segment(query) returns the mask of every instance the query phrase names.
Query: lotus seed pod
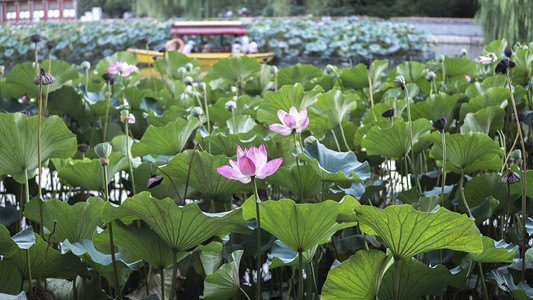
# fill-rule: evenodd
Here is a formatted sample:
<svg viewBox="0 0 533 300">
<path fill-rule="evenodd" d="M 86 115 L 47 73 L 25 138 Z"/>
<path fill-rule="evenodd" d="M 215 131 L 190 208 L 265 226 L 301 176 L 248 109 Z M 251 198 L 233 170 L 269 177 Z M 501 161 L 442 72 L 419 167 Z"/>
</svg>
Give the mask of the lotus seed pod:
<svg viewBox="0 0 533 300">
<path fill-rule="evenodd" d="M 195 117 L 199 118 L 203 115 L 203 111 L 201 107 L 196 106 L 191 109 L 191 115 Z"/>
<path fill-rule="evenodd" d="M 101 157 L 100 160 L 100 166 L 109 166 L 109 159 L 106 157 Z"/>
<path fill-rule="evenodd" d="M 445 58 L 445 56 L 444 55 L 440 55 L 437 57 L 437 61 L 440 63 L 444 62 Z"/>
<path fill-rule="evenodd" d="M 467 56 L 468 52 L 467 49 L 463 48 L 460 50 L 461 57 L 462 56 Z"/>
<path fill-rule="evenodd" d="M 228 111 L 232 111 L 236 109 L 237 105 L 235 101 L 229 100 L 231 101 L 226 102 L 225 107 L 226 110 Z"/>
<path fill-rule="evenodd" d="M 442 132 L 446 126 L 447 124 L 447 120 L 446 118 L 442 118 L 433 122 L 432 125 L 434 128 L 440 132 Z"/>
<path fill-rule="evenodd" d="M 527 51 L 528 49 L 529 51 L 529 47 L 526 45 L 525 44 L 522 48 L 522 49 Z"/>
<path fill-rule="evenodd" d="M 148 189 L 153 188 L 157 186 L 162 182 L 163 178 L 162 176 L 154 175 L 153 175 L 148 179 L 147 183 L 147 187 Z"/>
<path fill-rule="evenodd" d="M 48 50 L 52 50 L 55 46 L 53 43 L 49 42 L 46 43 L 46 47 Z"/>
<path fill-rule="evenodd" d="M 368 69 L 369 69 L 373 61 L 373 59 L 371 58 L 366 58 L 362 60 L 362 64 L 364 64 L 367 68 Z"/>
<path fill-rule="evenodd" d="M 495 53 L 491 52 L 486 55 L 493 61 L 493 62 L 497 60 L 498 58 Z"/>
<path fill-rule="evenodd" d="M 112 151 L 112 146 L 108 143 L 98 143 L 94 148 L 96 155 L 100 158 L 105 157 L 109 157 Z"/>
<path fill-rule="evenodd" d="M 193 70 L 193 65 L 192 63 L 189 63 L 185 64 L 185 69 L 190 72 L 191 71 Z"/>
<path fill-rule="evenodd" d="M 503 183 L 510 184 L 516 183 L 520 181 L 521 179 L 520 175 L 515 172 L 511 170 L 507 173 L 508 174 L 503 175 L 502 179 L 501 179 Z"/>
<path fill-rule="evenodd" d="M 437 77 L 437 75 L 432 71 L 428 71 L 425 77 L 425 79 L 429 82 L 430 82 L 434 81 Z"/>
<path fill-rule="evenodd" d="M 88 145 L 79 145 L 77 148 L 79 152 L 85 153 L 86 152 L 90 149 L 90 146 Z"/>
<path fill-rule="evenodd" d="M 395 77 L 393 82 L 395 87 L 404 89 L 406 84 L 405 79 L 402 75 L 399 75 Z"/>
<path fill-rule="evenodd" d="M 204 94 L 205 94 L 207 89 L 206 86 L 205 82 L 200 82 L 197 87 L 200 92 Z"/>
<path fill-rule="evenodd" d="M 328 64 L 325 69 L 325 71 L 329 74 L 335 73 L 335 67 L 329 64 Z"/>
<path fill-rule="evenodd" d="M 31 42 L 35 43 L 39 43 L 42 39 L 42 37 L 38 34 L 33 34 L 35 35 L 31 35 L 30 38 Z"/>
<path fill-rule="evenodd" d="M 388 109 L 382 113 L 382 117 L 387 118 L 391 118 L 393 117 L 395 113 L 395 109 L 393 108 L 389 108 L 391 109 Z"/>
<path fill-rule="evenodd" d="M 194 81 L 192 77 L 190 76 L 186 76 L 183 81 L 186 85 L 192 85 L 192 84 Z"/>
<path fill-rule="evenodd" d="M 514 68 L 516 64 L 512 61 L 508 59 L 502 59 L 497 65 L 495 68 L 495 72 L 498 73 L 506 74 L 508 69 Z"/>
<path fill-rule="evenodd" d="M 304 147 L 306 147 L 310 144 L 311 144 L 318 140 L 313 136 L 310 136 L 304 139 Z"/>
<path fill-rule="evenodd" d="M 177 71 L 178 75 L 180 75 L 180 77 L 183 77 L 186 72 L 186 69 L 183 67 L 179 67 Z"/>
<path fill-rule="evenodd" d="M 509 58 L 512 56 L 513 52 L 514 51 L 510 48 L 506 48 L 504 51 L 505 56 Z"/>
<path fill-rule="evenodd" d="M 54 82 L 55 82 L 55 77 L 50 74 L 45 72 L 43 68 L 41 68 L 40 71 L 40 75 L 36 76 L 33 82 L 37 85 L 43 84 L 41 85 L 48 85 Z"/>
<path fill-rule="evenodd" d="M 91 66 L 90 62 L 86 61 L 83 61 L 80 66 L 82 66 L 80 67 L 84 70 L 89 70 Z"/>
<path fill-rule="evenodd" d="M 276 66 L 272 66 L 270 70 L 273 76 L 276 77 L 277 77 L 278 73 L 278 67 Z"/>
</svg>

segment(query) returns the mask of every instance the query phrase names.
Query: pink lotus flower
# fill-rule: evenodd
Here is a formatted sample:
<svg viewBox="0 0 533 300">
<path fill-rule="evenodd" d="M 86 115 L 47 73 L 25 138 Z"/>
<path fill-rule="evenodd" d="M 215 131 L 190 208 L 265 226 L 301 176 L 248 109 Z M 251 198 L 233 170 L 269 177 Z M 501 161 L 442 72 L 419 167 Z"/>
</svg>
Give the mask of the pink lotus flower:
<svg viewBox="0 0 533 300">
<path fill-rule="evenodd" d="M 477 57 L 478 61 L 478 63 L 485 64 L 490 64 L 496 61 L 497 60 L 497 56 L 494 53 L 490 52 L 492 53 L 488 53 L 487 56 L 479 56 Z"/>
<path fill-rule="evenodd" d="M 264 145 L 262 143 L 259 148 L 254 146 L 249 149 L 242 149 L 239 144 L 237 148 L 237 161 L 230 160 L 230 166 L 222 166 L 216 169 L 223 176 L 232 180 L 238 180 L 243 183 L 249 183 L 253 177 L 260 179 L 263 179 L 271 175 L 277 171 L 283 160 L 283 158 L 278 158 L 267 162 L 267 153 Z"/>
<path fill-rule="evenodd" d="M 110 65 L 107 70 L 110 74 L 117 75 L 117 74 L 121 76 L 122 77 L 127 77 L 133 72 L 138 71 L 137 67 L 133 65 L 129 65 L 128 63 L 119 61 L 118 63 Z"/>
<path fill-rule="evenodd" d="M 277 113 L 280 120 L 283 124 L 272 124 L 269 129 L 282 135 L 289 135 L 295 130 L 298 134 L 307 127 L 309 123 L 309 119 L 307 116 L 307 111 L 308 110 L 304 109 L 299 113 L 293 105 L 288 113 L 280 109 Z"/>
</svg>

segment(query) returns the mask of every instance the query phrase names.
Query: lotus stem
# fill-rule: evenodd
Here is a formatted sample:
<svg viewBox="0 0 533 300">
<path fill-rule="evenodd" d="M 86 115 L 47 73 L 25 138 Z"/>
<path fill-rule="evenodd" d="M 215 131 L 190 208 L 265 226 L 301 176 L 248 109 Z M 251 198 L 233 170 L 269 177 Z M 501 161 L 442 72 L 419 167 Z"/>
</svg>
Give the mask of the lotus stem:
<svg viewBox="0 0 533 300">
<path fill-rule="evenodd" d="M 37 135 L 38 143 L 38 171 L 39 175 L 38 186 L 39 213 L 40 224 L 39 231 L 39 235 L 43 238 L 43 217 L 41 196 L 42 192 L 41 188 L 42 182 L 42 176 L 41 153 L 41 130 L 42 108 L 42 89 L 43 81 L 42 83 L 43 76 L 40 76 L 39 85 L 39 90 L 38 88 L 39 95 L 38 100 L 39 98 L 38 119 L 38 131 Z"/>
<path fill-rule="evenodd" d="M 166 300 L 165 291 L 165 269 L 163 268 L 160 269 L 161 288 L 161 298 L 162 300 Z"/>
<path fill-rule="evenodd" d="M 350 148 L 347 142 L 343 128 L 341 122 L 339 122 L 339 126 L 343 140 L 344 143 L 348 151 L 349 149 L 350 151 Z"/>
<path fill-rule="evenodd" d="M 26 255 L 28 271 L 29 280 L 30 294 L 30 299 L 33 299 L 32 278 L 31 271 L 30 256 L 29 249 L 26 249 Z M 29 187 L 28 180 L 27 171 L 25 168 L 24 172 L 25 176 L 25 201 L 23 201 L 20 209 L 21 213 L 25 210 L 24 209 L 25 203 L 28 203 L 30 199 L 29 192 Z M 20 218 L 20 222 L 22 222 L 22 218 Z M 23 226 L 22 225 L 21 223 L 19 227 Z"/>
<path fill-rule="evenodd" d="M 111 254 L 113 269 L 115 285 L 115 297 L 118 292 L 119 295 L 119 299 L 122 299 L 122 295 L 120 291 L 120 286 L 118 276 L 118 272 L 115 254 L 115 251 L 113 237 L 112 224 L 111 221 L 108 225 L 109 231 L 109 238 L 110 242 Z M 110 203 L 108 186 L 108 177 L 106 165 L 104 165 L 106 164 L 102 165 L 102 169 L 104 177 L 103 182 L 104 180 L 104 186 L 105 200 L 109 203 Z"/>
<path fill-rule="evenodd" d="M 441 199 L 441 206 L 444 206 L 444 197 L 446 178 L 446 148 L 445 133 L 443 129 L 442 134 L 443 152 L 443 156 L 442 175 L 442 180 Z"/>
<path fill-rule="evenodd" d="M 394 263 L 393 263 L 395 267 L 394 282 L 394 289 L 393 298 L 394 300 L 398 300 L 399 295 L 400 283 L 400 270 L 400 264 L 399 266 L 400 260 L 395 257 L 394 258 Z"/>
<path fill-rule="evenodd" d="M 300 201 L 304 202 L 303 195 L 303 188 L 301 178 L 301 173 L 299 164 L 299 160 L 297 156 L 295 157 L 296 161 L 296 164 L 298 172 L 298 176 L 299 188 L 298 187 Z M 295 149 L 298 149 L 298 146 L 296 137 L 296 133 L 292 133 Z M 302 150 L 303 152 L 303 149 Z"/>
<path fill-rule="evenodd" d="M 369 69 L 367 73 L 368 74 L 369 92 L 371 104 L 371 110 L 375 121 L 377 121 L 377 119 L 375 113 L 374 107 L 373 94 L 373 89 L 372 82 L 370 74 L 370 69 L 371 65 L 369 65 Z"/>
<path fill-rule="evenodd" d="M 465 197 L 464 192 L 464 187 L 463 189 L 464 183 L 464 168 L 462 168 L 461 171 L 460 185 L 459 187 L 461 200 L 462 200 L 467 210 L 468 214 L 468 215 L 471 219 L 473 217 L 470 209 Z"/>
<path fill-rule="evenodd" d="M 332 129 L 331 132 L 334 139 L 336 146 L 338 150 L 338 152 L 341 152 L 341 150 L 339 142 L 334 131 Z"/>
<path fill-rule="evenodd" d="M 260 206 L 259 208 L 260 199 L 258 193 L 256 181 L 255 177 L 252 177 L 252 181 L 254 189 L 255 203 L 256 208 L 257 234 L 257 263 L 256 267 L 257 275 L 256 298 L 257 300 L 261 300 L 261 271 L 262 267 L 261 260 L 261 234 L 260 211 Z"/>
<path fill-rule="evenodd" d="M 127 120 L 123 123 L 125 123 L 126 147 L 126 153 L 129 164 L 129 168 L 132 186 L 132 191 L 134 195 L 136 194 L 136 190 L 134 177 L 132 165 L 132 158 L 130 157 L 129 140 L 128 142 L 129 136 L 129 125 Z"/>
<path fill-rule="evenodd" d="M 478 266 L 479 268 L 482 285 L 483 289 L 484 297 L 486 300 L 489 300 L 489 296 L 486 284 L 485 282 L 484 273 L 483 271 L 481 262 L 478 262 Z"/>
<path fill-rule="evenodd" d="M 173 253 L 172 256 L 173 266 L 171 282 L 170 298 L 168 299 L 174 299 L 176 285 L 177 269 L 177 258 L 176 254 L 178 253 Z"/>
<path fill-rule="evenodd" d="M 42 272 L 48 252 L 50 245 L 50 241 L 51 237 L 55 232 L 56 228 L 57 220 L 54 220 L 53 229 L 48 238 L 47 243 L 47 248 L 46 248 L 42 263 L 40 268 L 37 282 L 40 288 L 40 286 L 41 276 Z"/>
<path fill-rule="evenodd" d="M 521 279 L 523 282 L 525 279 L 525 260 L 526 242 L 528 234 L 526 228 L 527 213 L 526 206 L 526 201 L 527 181 L 526 177 L 527 163 L 525 145 L 520 123 L 517 111 L 516 104 L 513 93 L 510 79 L 509 74 L 509 70 L 506 70 L 506 76 L 507 82 L 510 93 L 511 100 L 517 126 L 517 130 L 519 134 L 520 138 L 522 154 L 522 167 L 521 171 L 522 183 L 522 216 L 523 220 L 522 225 L 523 236 L 522 240 L 521 255 L 522 262 Z"/>
<path fill-rule="evenodd" d="M 298 291 L 298 300 L 302 300 L 303 298 L 304 291 L 303 286 L 304 288 L 303 280 L 304 282 L 303 275 L 303 255 L 302 250 L 299 250 L 298 253 L 299 261 L 298 259 L 299 272 Z"/>
<path fill-rule="evenodd" d="M 45 102 L 44 107 L 45 116 L 48 116 L 47 104 L 48 104 L 49 89 L 50 85 L 47 85 L 46 90 Z M 49 54 L 49 59 L 48 72 L 46 73 L 51 73 L 51 51 Z"/>
<path fill-rule="evenodd" d="M 32 275 L 31 271 L 30 254 L 30 249 L 26 249 L 26 256 L 28 272 L 29 279 L 28 281 L 29 283 L 30 299 L 35 299 L 34 296 L 32 284 Z"/>
<path fill-rule="evenodd" d="M 211 133 L 211 129 L 209 113 L 209 109 L 207 99 L 207 95 L 204 91 L 202 94 L 203 94 L 205 108 L 207 120 L 208 128 L 208 132 Z"/>
<path fill-rule="evenodd" d="M 108 95 L 107 99 L 108 101 L 106 111 L 105 121 L 104 126 L 103 138 L 103 142 L 107 141 L 106 140 L 107 129 L 109 114 L 110 105 L 111 101 L 111 86 L 109 82 L 107 83 L 108 87 Z"/>
<path fill-rule="evenodd" d="M 409 153 L 410 157 L 407 158 L 411 159 L 409 161 L 411 165 L 416 184 L 418 188 L 418 194 L 420 195 L 422 192 L 421 186 L 418 178 L 416 169 L 414 165 L 414 157 L 413 136 L 413 130 L 410 106 L 409 96 L 407 86 L 404 86 L 405 98 L 406 96 L 407 104 L 408 119 L 409 135 L 410 149 Z"/>
<path fill-rule="evenodd" d="M 239 288 L 242 293 L 243 293 L 247 300 L 251 300 L 247 293 L 240 287 Z"/>
</svg>

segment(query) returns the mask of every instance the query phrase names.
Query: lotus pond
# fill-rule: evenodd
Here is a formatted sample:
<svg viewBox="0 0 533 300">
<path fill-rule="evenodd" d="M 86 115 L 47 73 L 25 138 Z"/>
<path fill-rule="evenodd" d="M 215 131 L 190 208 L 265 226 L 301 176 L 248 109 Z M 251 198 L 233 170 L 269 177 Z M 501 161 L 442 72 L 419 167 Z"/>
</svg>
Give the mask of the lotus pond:
<svg viewBox="0 0 533 300">
<path fill-rule="evenodd" d="M 350 69 L 328 66 L 324 69 L 299 64 L 279 70 L 242 55 L 219 60 L 201 80 L 198 62 L 176 52 L 168 52 L 155 63 L 154 77 L 139 77 L 134 55 L 120 51 L 94 64 L 71 65 L 58 59 L 18 64 L 0 80 L 0 271 L 1 299 L 40 299 L 53 296 L 57 299 L 396 299 L 533 299 L 532 205 L 533 191 L 532 137 L 533 107 L 532 98 L 533 44 L 509 46 L 505 41 L 495 41 L 485 47 L 478 60 L 444 56 L 425 63 L 406 61 L 392 68 L 387 60 L 366 60 Z"/>
</svg>

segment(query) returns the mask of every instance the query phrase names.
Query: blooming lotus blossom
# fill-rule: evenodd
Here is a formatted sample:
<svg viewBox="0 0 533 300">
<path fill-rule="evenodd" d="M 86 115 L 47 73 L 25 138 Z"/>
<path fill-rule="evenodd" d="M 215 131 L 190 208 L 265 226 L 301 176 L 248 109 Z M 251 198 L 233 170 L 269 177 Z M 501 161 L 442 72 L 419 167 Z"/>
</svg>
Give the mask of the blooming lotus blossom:
<svg viewBox="0 0 533 300">
<path fill-rule="evenodd" d="M 271 175 L 277 171 L 283 160 L 283 158 L 278 158 L 267 162 L 267 153 L 264 145 L 263 144 L 258 148 L 254 146 L 248 149 L 242 149 L 239 145 L 237 148 L 237 161 L 230 160 L 230 166 L 222 166 L 216 169 L 223 176 L 232 180 L 238 180 L 243 183 L 249 183 L 253 178 L 263 179 Z"/>
<path fill-rule="evenodd" d="M 280 109 L 277 113 L 278 117 L 282 124 L 272 124 L 269 129 L 282 135 L 290 135 L 295 130 L 298 134 L 307 127 L 309 123 L 309 119 L 307 116 L 307 111 L 308 110 L 304 109 L 299 113 L 293 105 L 288 113 Z"/>
<path fill-rule="evenodd" d="M 133 65 L 129 65 L 128 63 L 119 61 L 118 63 L 110 65 L 108 68 L 108 72 L 113 75 L 119 75 L 122 77 L 127 77 L 133 72 L 138 71 L 137 67 Z"/>
<path fill-rule="evenodd" d="M 487 56 L 479 56 L 477 57 L 478 61 L 478 63 L 485 64 L 489 64 L 493 63 L 497 60 L 497 56 L 494 53 L 490 52 L 492 53 L 488 53 Z"/>
</svg>

